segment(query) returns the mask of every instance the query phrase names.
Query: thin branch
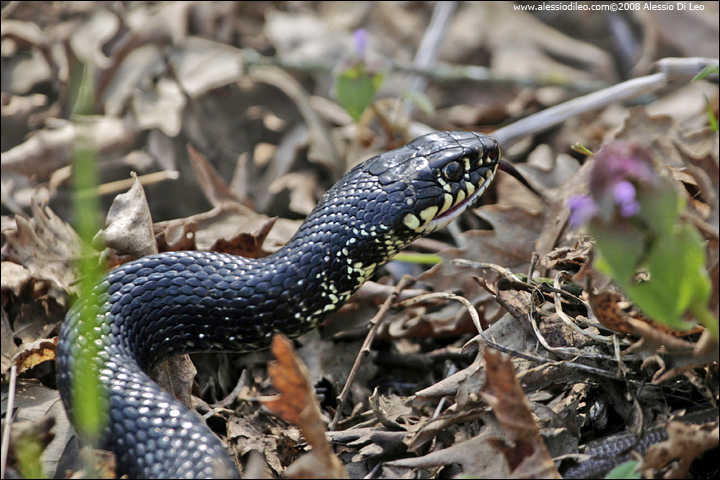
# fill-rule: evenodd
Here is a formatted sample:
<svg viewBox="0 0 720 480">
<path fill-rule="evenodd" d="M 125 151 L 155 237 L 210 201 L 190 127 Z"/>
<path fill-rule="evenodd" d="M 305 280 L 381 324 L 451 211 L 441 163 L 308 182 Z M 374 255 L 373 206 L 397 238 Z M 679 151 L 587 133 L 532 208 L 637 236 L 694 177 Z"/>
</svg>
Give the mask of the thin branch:
<svg viewBox="0 0 720 480">
<path fill-rule="evenodd" d="M 398 283 L 391 293 L 386 299 L 376 315 L 370 321 L 370 329 L 360 350 L 350 373 L 347 381 L 338 399 L 338 406 L 334 417 L 328 428 L 329 432 L 336 429 L 339 421 L 342 408 L 350 392 L 351 387 L 358 372 L 363 358 L 367 356 L 373 341 L 382 322 L 404 288 L 414 285 L 415 280 L 412 276 L 405 275 Z"/>
</svg>

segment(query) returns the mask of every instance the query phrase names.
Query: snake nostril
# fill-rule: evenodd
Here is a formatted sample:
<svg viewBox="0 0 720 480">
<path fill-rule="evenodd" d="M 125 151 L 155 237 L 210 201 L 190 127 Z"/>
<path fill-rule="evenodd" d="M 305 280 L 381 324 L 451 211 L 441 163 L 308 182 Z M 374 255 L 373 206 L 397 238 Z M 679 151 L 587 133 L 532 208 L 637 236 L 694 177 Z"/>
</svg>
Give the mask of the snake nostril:
<svg viewBox="0 0 720 480">
<path fill-rule="evenodd" d="M 496 146 L 492 148 L 487 152 L 487 157 L 490 161 L 495 162 L 497 161 L 500 155 L 499 148 Z"/>
</svg>

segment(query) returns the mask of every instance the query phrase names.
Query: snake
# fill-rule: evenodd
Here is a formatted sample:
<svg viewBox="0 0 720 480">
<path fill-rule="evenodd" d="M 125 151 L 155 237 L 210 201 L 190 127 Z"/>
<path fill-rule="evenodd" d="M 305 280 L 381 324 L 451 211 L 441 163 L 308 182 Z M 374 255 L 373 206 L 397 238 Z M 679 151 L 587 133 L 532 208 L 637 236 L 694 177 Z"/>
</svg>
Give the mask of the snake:
<svg viewBox="0 0 720 480">
<path fill-rule="evenodd" d="M 92 291 L 82 296 L 69 311 L 60 328 L 56 352 L 58 389 L 69 419 L 74 424 L 73 403 L 76 372 L 83 364 L 83 352 L 91 340 L 97 347 L 96 363 L 101 392 L 107 400 L 107 411 L 99 445 L 115 454 L 118 473 L 137 478 L 235 478 L 239 473 L 225 446 L 199 417 L 155 383 L 146 372 L 168 358 L 181 354 L 203 352 L 248 352 L 268 347 L 274 334 L 280 332 L 291 338 L 307 333 L 343 305 L 357 289 L 396 254 L 418 238 L 444 227 L 477 202 L 494 178 L 500 162 L 501 152 L 497 141 L 484 133 L 459 132 L 430 132 L 401 147 L 370 158 L 349 170 L 321 199 L 290 240 L 272 255 L 257 259 L 206 251 L 175 251 L 148 256 L 129 262 L 106 274 Z M 82 315 L 94 305 L 99 306 L 92 315 Z M 97 338 L 88 338 L 87 330 L 97 332 Z"/>
</svg>

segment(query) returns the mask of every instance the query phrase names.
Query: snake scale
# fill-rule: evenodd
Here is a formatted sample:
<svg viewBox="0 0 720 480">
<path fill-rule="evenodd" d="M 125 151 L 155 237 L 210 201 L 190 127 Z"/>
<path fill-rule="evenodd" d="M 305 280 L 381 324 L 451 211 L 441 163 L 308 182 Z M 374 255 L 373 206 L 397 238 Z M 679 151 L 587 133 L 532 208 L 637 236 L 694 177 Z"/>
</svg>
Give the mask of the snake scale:
<svg viewBox="0 0 720 480">
<path fill-rule="evenodd" d="M 154 383 L 145 372 L 169 357 L 192 352 L 249 351 L 267 347 L 275 331 L 293 337 L 308 331 L 341 306 L 369 278 L 396 253 L 418 238 L 443 227 L 475 203 L 492 181 L 501 159 L 498 143 L 487 135 L 470 132 L 436 132 L 418 138 L 400 148 L 378 155 L 354 167 L 326 193 L 290 241 L 273 255 L 258 260 L 211 252 L 171 252 L 145 257 L 124 265 L 107 274 L 92 294 L 100 308 L 91 325 L 99 334 L 97 364 L 102 389 L 109 402 L 108 423 L 102 435 L 103 446 L 116 454 L 118 473 L 140 478 L 237 477 L 237 470 L 224 445 L 197 416 Z M 67 412 L 73 421 L 74 370 L 89 339 L 81 335 L 82 311 L 92 304 L 88 296 L 74 304 L 61 327 L 57 347 L 58 387 Z"/>
</svg>

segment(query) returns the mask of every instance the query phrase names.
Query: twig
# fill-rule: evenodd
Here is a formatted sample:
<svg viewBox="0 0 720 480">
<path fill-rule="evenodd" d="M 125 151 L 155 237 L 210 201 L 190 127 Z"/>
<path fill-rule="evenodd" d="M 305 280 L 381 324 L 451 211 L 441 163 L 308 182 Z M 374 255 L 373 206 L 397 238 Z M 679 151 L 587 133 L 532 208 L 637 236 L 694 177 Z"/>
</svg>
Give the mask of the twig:
<svg viewBox="0 0 720 480">
<path fill-rule="evenodd" d="M 246 374 L 247 370 L 243 370 L 243 371 L 239 378 L 237 383 L 232 392 L 215 404 L 214 403 L 213 407 L 221 407 L 226 408 L 230 406 L 235 400 L 239 395 L 241 391 L 246 385 Z"/>
<path fill-rule="evenodd" d="M 637 78 L 570 100 L 527 117 L 495 131 L 493 135 L 500 144 L 506 149 L 523 137 L 542 132 L 562 123 L 568 119 L 583 113 L 604 107 L 612 103 L 623 101 L 638 95 L 651 92 L 663 87 L 667 84 L 667 76 L 661 72 L 651 75 Z"/>
<path fill-rule="evenodd" d="M 139 176 L 137 178 L 140 183 L 145 186 L 154 184 L 169 180 L 177 180 L 180 176 L 179 172 L 172 170 L 163 170 Z M 97 187 L 98 195 L 104 195 L 127 191 L 132 185 L 135 179 L 129 178 L 112 182 L 110 182 Z"/>
<path fill-rule="evenodd" d="M 501 345 L 489 339 L 483 331 L 479 334 L 467 342 L 466 345 L 472 342 L 482 343 L 483 342 L 492 347 L 502 352 L 537 363 L 542 364 L 554 365 L 559 366 L 564 365 L 599 376 L 616 380 L 625 380 L 630 381 L 610 372 L 586 365 L 577 363 L 570 361 L 554 361 L 517 351 Z"/>
<path fill-rule="evenodd" d="M 718 59 L 686 58 L 667 58 L 656 61 L 655 65 L 659 72 L 654 74 L 636 78 L 594 92 L 557 105 L 527 117 L 495 131 L 493 135 L 505 149 L 523 137 L 542 132 L 562 123 L 568 119 L 583 113 L 604 107 L 615 102 L 621 102 L 633 97 L 655 91 L 666 86 L 669 81 L 680 80 L 689 81 L 709 63 L 718 63 Z"/>
<path fill-rule="evenodd" d="M 408 307 L 425 301 L 430 299 L 439 298 L 458 301 L 466 307 L 477 330 L 481 333 L 482 327 L 477 311 L 470 301 L 463 297 L 449 292 L 436 292 L 422 295 L 403 301 L 399 305 L 403 307 Z"/>
<path fill-rule="evenodd" d="M 411 276 L 405 275 L 398 283 L 391 293 L 386 299 L 378 312 L 370 321 L 370 329 L 360 350 L 343 389 L 338 399 L 338 406 L 334 417 L 328 428 L 329 432 L 335 430 L 338 424 L 342 407 L 349 395 L 351 386 L 358 371 L 363 358 L 367 356 L 370 350 L 372 343 L 383 320 L 404 288 L 411 286 L 415 283 L 415 279 Z"/>
<path fill-rule="evenodd" d="M 430 22 L 416 53 L 413 63 L 414 67 L 430 69 L 436 64 L 442 42 L 445 37 L 451 21 L 457 8 L 458 1 L 436 2 Z M 419 75 L 411 75 L 408 79 L 408 91 L 412 93 L 418 93 L 423 92 L 426 88 L 428 81 L 427 77 Z M 414 105 L 412 99 L 408 98 L 403 102 L 403 109 L 409 117 L 411 116 Z"/>
<path fill-rule="evenodd" d="M 0 457 L 0 468 L 1 478 L 5 480 L 5 474 L 6 462 L 9 446 L 13 412 L 16 387 L 17 371 L 16 365 L 12 365 L 10 372 L 10 377 L 8 391 L 8 396 L 5 427 L 2 438 L 2 443 Z"/>
<path fill-rule="evenodd" d="M 520 87 L 531 87 L 556 86 L 582 93 L 592 92 L 608 85 L 604 82 L 596 81 L 582 81 L 566 82 L 561 80 L 536 77 L 519 78 L 495 75 L 486 67 L 474 65 L 454 64 L 443 62 L 438 62 L 431 67 L 425 68 L 406 63 L 387 60 L 377 67 L 388 75 L 399 74 L 413 74 L 420 75 L 435 82 L 448 82 L 460 80 L 474 82 L 485 85 L 512 85 Z M 276 66 L 282 69 L 305 73 L 315 74 L 319 73 L 332 74 L 337 68 L 337 62 L 310 62 L 285 58 L 263 56 L 259 52 L 246 47 L 239 56 L 244 69 L 251 69 L 256 66 Z"/>
<path fill-rule="evenodd" d="M 563 311 L 559 295 L 553 295 L 556 312 L 561 320 L 571 329 L 581 335 L 586 336 L 602 343 L 610 343 L 612 340 L 612 336 L 605 336 L 580 328 L 572 319 L 572 318 Z M 560 281 L 564 273 L 558 273 L 555 278 L 554 283 L 554 288 L 557 290 L 561 290 L 561 286 Z M 584 305 L 589 312 L 590 308 L 589 305 Z"/>
</svg>

